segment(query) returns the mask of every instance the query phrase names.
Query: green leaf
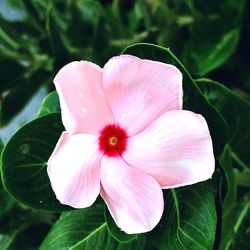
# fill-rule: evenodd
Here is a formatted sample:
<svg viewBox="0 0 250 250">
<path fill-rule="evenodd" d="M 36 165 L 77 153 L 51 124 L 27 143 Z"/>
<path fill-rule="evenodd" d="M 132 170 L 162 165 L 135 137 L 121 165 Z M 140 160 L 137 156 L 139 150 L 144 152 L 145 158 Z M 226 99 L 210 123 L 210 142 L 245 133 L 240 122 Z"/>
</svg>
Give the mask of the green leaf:
<svg viewBox="0 0 250 250">
<path fill-rule="evenodd" d="M 3 222 L 9 215 L 9 211 L 11 210 L 15 203 L 13 199 L 5 190 L 2 184 L 1 179 L 0 181 L 0 233 L 4 231 L 5 231 L 5 225 L 4 227 Z M 0 177 L 1 178 L 1 175 Z"/>
<path fill-rule="evenodd" d="M 250 188 L 250 169 L 245 169 L 242 171 L 239 170 L 235 168 L 234 170 L 234 174 L 237 181 L 237 185 L 244 186 Z"/>
<path fill-rule="evenodd" d="M 227 244 L 223 250 L 230 250 L 249 249 L 250 247 L 249 235 L 250 231 L 249 224 L 250 226 L 250 199 L 249 194 L 239 200 L 231 215 L 234 220 L 234 223 L 232 227 L 233 229 L 233 234 L 231 238 L 227 243 Z"/>
<path fill-rule="evenodd" d="M 23 249 L 38 249 L 39 246 L 46 235 L 49 229 L 49 226 L 45 224 L 34 225 L 30 226 L 28 224 L 24 224 L 12 233 L 8 235 L 3 236 L 2 240 L 0 237 L 0 246 L 1 250 L 19 250 L 21 245 L 22 250 Z"/>
<path fill-rule="evenodd" d="M 64 250 L 69 249 L 73 250 L 79 249 L 83 250 L 96 249 L 113 249 L 126 250 L 133 249 L 143 249 L 144 241 L 134 241 L 130 244 L 121 244 L 111 237 L 108 231 L 104 216 L 104 205 L 99 203 L 89 208 L 67 212 L 62 213 L 61 217 L 54 225 L 46 238 L 42 244 L 39 250 Z"/>
<path fill-rule="evenodd" d="M 216 110 L 213 106 L 209 104 L 198 88 L 191 76 L 180 62 L 173 54 L 169 49 L 158 46 L 151 44 L 136 44 L 126 48 L 123 52 L 123 54 L 132 54 L 144 59 L 149 59 L 171 64 L 175 65 L 183 74 L 184 105 L 184 109 L 190 110 L 197 113 L 202 114 L 205 118 L 208 124 L 212 138 L 215 155 L 218 156 L 223 150 L 225 144 L 227 140 L 227 127 L 225 122 L 223 118 Z"/>
<path fill-rule="evenodd" d="M 23 73 L 25 68 L 16 60 L 10 59 L 11 58 L 5 59 L 7 58 L 1 58 L 0 61 L 1 74 L 0 75 L 0 93 L 5 90 L 8 89 L 14 85 L 18 78 L 20 79 L 20 78 Z"/>
<path fill-rule="evenodd" d="M 5 96 L 4 97 L 2 102 L 0 106 L 0 127 L 3 126 L 7 125 L 15 116 L 19 111 L 21 111 L 30 99 L 37 91 L 47 78 L 47 72 L 45 75 L 45 71 L 40 70 L 42 71 L 37 72 L 27 79 L 21 78 L 19 84 L 9 91 L 7 95 Z"/>
<path fill-rule="evenodd" d="M 19 233 L 23 231 L 27 226 L 28 225 L 23 225 L 23 226 L 15 230 L 15 231 L 8 235 L 0 235 L 0 246 L 2 250 L 9 250 L 11 249 L 11 245 L 15 240 L 15 239 Z"/>
<path fill-rule="evenodd" d="M 70 60 L 68 53 L 67 47 L 65 43 L 66 38 L 65 34 L 68 24 L 64 19 L 66 16 L 62 15 L 52 3 L 48 4 L 47 8 L 46 23 L 46 31 L 49 39 L 51 50 L 52 48 L 53 55 L 55 59 L 55 66 L 56 68 L 60 68 L 62 67 L 64 63 L 62 62 L 69 62 Z"/>
<path fill-rule="evenodd" d="M 5 190 L 2 183 L 1 172 L 0 170 L 0 234 L 2 231 L 2 223 L 5 218 L 7 213 L 10 211 L 14 204 L 14 200 L 10 196 Z M 0 156 L 3 149 L 3 144 L 0 138 Z M 0 166 L 1 164 L 1 156 L 0 158 Z"/>
<path fill-rule="evenodd" d="M 62 213 L 59 219 L 54 225 L 46 238 L 42 244 L 39 250 L 48 249 L 59 250 L 68 249 L 76 244 L 83 239 L 89 236 L 91 239 L 91 234 L 96 232 L 106 225 L 104 221 L 104 208 L 103 204 L 97 204 L 89 208 L 67 212 Z"/>
<path fill-rule="evenodd" d="M 221 196 L 223 196 L 223 189 L 225 189 L 225 196 L 220 198 L 223 200 L 222 205 L 222 215 L 221 232 L 219 232 L 220 238 L 219 242 L 220 248 L 222 250 L 224 250 L 226 246 L 231 239 L 234 233 L 233 230 L 233 220 L 231 212 L 234 207 L 236 203 L 236 194 L 237 190 L 235 178 L 233 170 L 230 148 L 227 144 L 222 155 L 221 156 L 220 161 L 220 165 L 222 168 L 224 172 L 224 184 L 221 188 Z"/>
<path fill-rule="evenodd" d="M 47 162 L 57 142 L 60 135 L 64 129 L 61 123 L 61 119 L 60 114 L 52 114 L 50 115 L 44 116 L 33 121 L 22 127 L 10 140 L 5 147 L 2 156 L 2 175 L 4 186 L 17 200 L 26 205 L 35 208 L 51 211 L 60 211 L 65 210 L 69 208 L 60 204 L 51 188 L 50 182 L 46 170 Z"/>
<path fill-rule="evenodd" d="M 4 147 L 3 143 L 0 137 L 0 156 L 2 152 L 2 151 Z M 1 157 L 0 157 L 0 161 L 1 161 Z"/>
<path fill-rule="evenodd" d="M 107 207 L 105 205 L 105 218 L 107 225 L 108 230 L 111 236 L 112 235 L 118 242 L 123 243 L 127 243 L 132 241 L 138 238 L 136 234 L 127 234 L 119 229 L 115 223 L 115 222 L 111 216 L 109 211 Z"/>
<path fill-rule="evenodd" d="M 213 70 L 221 66 L 234 52 L 238 43 L 239 38 L 240 34 L 240 29 L 239 27 L 226 31 L 225 32 L 221 26 L 222 20 L 208 20 L 200 22 L 199 25 L 194 27 L 191 38 L 188 43 L 186 47 L 183 62 L 194 75 L 203 76 L 207 74 Z"/>
<path fill-rule="evenodd" d="M 164 213 L 160 223 L 154 231 L 154 235 L 153 237 L 155 244 L 159 250 L 172 249 L 176 249 L 180 250 L 184 249 L 195 250 L 201 250 L 212 249 L 214 243 L 216 227 L 216 213 L 212 187 L 210 181 L 209 181 L 182 188 L 174 189 L 165 192 L 165 202 Z"/>
<path fill-rule="evenodd" d="M 96 24 L 101 16 L 103 15 L 103 11 L 101 3 L 95 0 L 79 0 L 76 4 L 77 9 L 82 20 L 82 21 L 87 22 L 91 24 Z"/>
<path fill-rule="evenodd" d="M 192 12 L 193 22 L 187 27 L 189 30 L 189 36 L 185 37 L 183 56 L 183 62 L 191 73 L 199 76 L 203 76 L 224 64 L 235 51 L 239 41 L 245 5 L 246 0 L 233 1 L 235 0 L 208 1 L 210 2 L 190 0 L 186 2 Z"/>
<path fill-rule="evenodd" d="M 60 106 L 59 99 L 58 95 L 56 91 L 52 91 L 54 92 L 49 93 L 44 99 L 41 106 L 39 111 L 38 113 L 38 117 L 39 117 L 53 113 L 57 113 L 61 111 Z"/>
<path fill-rule="evenodd" d="M 202 91 L 206 97 L 209 102 L 220 112 L 226 121 L 228 125 L 230 138 L 229 139 L 229 143 L 231 147 L 231 152 L 232 156 L 237 163 L 243 168 L 250 168 L 250 156 L 249 152 L 250 138 L 250 117 L 249 113 L 250 107 L 250 102 L 238 95 L 221 84 L 208 79 L 200 79 L 196 81 L 199 87 Z"/>
<path fill-rule="evenodd" d="M 233 169 L 231 154 L 231 150 L 229 145 L 226 145 L 223 153 L 221 156 L 220 161 L 219 161 L 222 168 L 224 170 L 226 182 L 227 187 L 225 188 L 227 189 L 226 194 L 223 200 L 223 216 L 227 216 L 233 208 L 236 201 L 236 193 L 237 191 L 236 182 Z M 227 229 L 229 228 L 224 227 Z"/>
<path fill-rule="evenodd" d="M 99 227 L 97 231 L 94 231 L 94 233 L 90 235 L 92 237 L 87 237 L 83 239 L 77 244 L 73 247 L 69 249 L 74 250 L 81 250 L 98 249 L 102 250 L 104 245 L 107 249 L 120 250 L 132 250 L 136 249 L 138 250 L 142 250 L 144 249 L 145 241 L 143 237 L 139 240 L 134 240 L 129 243 L 120 243 L 110 236 L 108 229 L 106 224 L 101 224 L 103 225 Z"/>
</svg>

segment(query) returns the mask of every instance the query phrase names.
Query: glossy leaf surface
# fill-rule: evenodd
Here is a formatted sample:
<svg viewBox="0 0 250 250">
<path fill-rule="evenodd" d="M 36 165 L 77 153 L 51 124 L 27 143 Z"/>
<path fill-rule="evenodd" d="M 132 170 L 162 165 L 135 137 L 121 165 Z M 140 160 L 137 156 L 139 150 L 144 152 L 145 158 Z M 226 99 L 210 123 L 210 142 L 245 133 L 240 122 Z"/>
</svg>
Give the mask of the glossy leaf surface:
<svg viewBox="0 0 250 250">
<path fill-rule="evenodd" d="M 60 114 L 53 114 L 42 117 L 35 120 L 21 128 L 12 138 L 5 147 L 2 158 L 2 169 L 3 181 L 6 188 L 17 200 L 31 207 L 46 210 L 55 211 L 68 209 L 59 203 L 56 199 L 53 191 L 52 191 L 46 169 L 48 159 L 52 152 L 63 129 Z"/>
</svg>

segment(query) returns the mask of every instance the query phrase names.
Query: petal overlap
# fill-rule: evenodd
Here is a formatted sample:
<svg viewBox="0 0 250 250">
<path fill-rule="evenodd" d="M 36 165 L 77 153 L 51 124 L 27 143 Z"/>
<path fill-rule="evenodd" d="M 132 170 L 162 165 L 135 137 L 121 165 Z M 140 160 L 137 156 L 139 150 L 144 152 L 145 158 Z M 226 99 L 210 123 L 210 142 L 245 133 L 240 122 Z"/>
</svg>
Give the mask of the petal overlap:
<svg viewBox="0 0 250 250">
<path fill-rule="evenodd" d="M 54 80 L 57 92 L 59 96 L 62 113 L 62 120 L 66 130 L 72 133 L 84 133 L 97 134 L 99 130 L 103 128 L 108 123 L 113 123 L 113 116 L 104 94 L 102 86 L 102 75 L 103 77 L 102 69 L 98 66 L 92 63 L 84 61 L 76 61 L 68 64 L 59 71 Z"/>
<path fill-rule="evenodd" d="M 99 166 L 102 155 L 98 150 L 96 146 L 97 144 L 97 138 L 92 135 L 78 134 L 72 135 L 66 132 L 63 132 L 57 144 L 57 145 L 48 162 L 48 173 L 52 187 L 59 201 L 64 204 L 77 208 L 82 208 L 91 206 L 94 202 L 99 194 L 100 190 L 100 171 Z"/>
<path fill-rule="evenodd" d="M 128 135 L 132 135 L 140 131 L 152 122 L 152 121 L 163 113 L 170 110 L 178 110 L 182 108 L 182 75 L 178 69 L 172 65 L 162 63 L 148 60 L 142 60 L 136 57 L 128 55 L 125 55 L 111 58 L 105 65 L 103 71 L 103 87 L 109 103 L 115 118 L 115 122 L 121 125 L 128 133 Z"/>
<path fill-rule="evenodd" d="M 101 162 L 101 185 L 102 183 L 101 195 L 105 201 L 112 216 L 118 226 L 125 232 L 129 234 L 146 232 L 149 231 L 156 226 L 162 216 L 164 204 L 163 199 L 163 194 L 160 185 L 150 176 L 138 171 L 125 163 L 120 157 L 108 157 L 104 156 Z"/>
<path fill-rule="evenodd" d="M 139 170 L 151 175 L 160 183 L 163 188 L 172 188 L 191 184 L 206 180 L 211 178 L 215 167 L 212 143 L 206 121 L 202 116 L 189 111 L 179 110 L 167 112 L 157 119 L 139 134 L 129 138 L 127 142 L 127 149 L 123 154 L 124 160 Z"/>
</svg>

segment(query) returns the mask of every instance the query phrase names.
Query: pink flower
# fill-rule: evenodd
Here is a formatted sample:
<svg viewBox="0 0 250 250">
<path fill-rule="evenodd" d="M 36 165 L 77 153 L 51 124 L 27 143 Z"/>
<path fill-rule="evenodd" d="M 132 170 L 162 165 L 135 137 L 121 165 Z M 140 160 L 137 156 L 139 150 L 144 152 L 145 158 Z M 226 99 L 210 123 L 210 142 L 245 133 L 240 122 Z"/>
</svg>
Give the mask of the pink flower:
<svg viewBox="0 0 250 250">
<path fill-rule="evenodd" d="M 129 234 L 147 232 L 154 228 L 162 216 L 164 204 L 162 189 L 166 189 L 188 185 L 210 179 L 214 170 L 214 161 L 212 143 L 207 124 L 202 116 L 189 111 L 182 110 L 182 75 L 176 67 L 156 61 L 144 60 L 128 55 L 111 58 L 106 64 L 103 69 L 92 63 L 84 61 L 70 63 L 62 68 L 56 76 L 54 82 L 59 95 L 62 113 L 62 120 L 66 130 L 62 134 L 48 162 L 48 173 L 52 186 L 57 198 L 62 204 L 66 204 L 76 208 L 83 208 L 91 206 L 99 195 L 103 198 L 118 227 Z"/>
</svg>

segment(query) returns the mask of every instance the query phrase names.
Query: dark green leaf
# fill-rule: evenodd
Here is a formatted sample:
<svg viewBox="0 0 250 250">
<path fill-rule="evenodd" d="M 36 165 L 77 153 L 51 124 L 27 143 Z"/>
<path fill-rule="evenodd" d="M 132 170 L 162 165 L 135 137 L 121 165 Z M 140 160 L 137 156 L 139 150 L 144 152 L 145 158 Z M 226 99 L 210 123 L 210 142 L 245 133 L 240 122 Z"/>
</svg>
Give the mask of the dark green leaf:
<svg viewBox="0 0 250 250">
<path fill-rule="evenodd" d="M 230 240 L 229 238 L 226 243 L 224 248 L 221 248 L 221 250 L 241 250 L 249 249 L 250 247 L 249 235 L 250 233 L 250 199 L 249 195 L 247 195 L 239 200 L 231 214 L 231 217 L 234 222 L 231 226 L 233 233 Z"/>
<path fill-rule="evenodd" d="M 28 1 L 22 0 L 24 6 L 26 10 L 29 14 L 29 16 L 33 17 L 33 21 L 34 20 L 37 22 L 39 22 L 39 20 L 43 20 L 45 18 L 45 14 L 44 16 L 47 6 L 48 8 L 48 2 L 50 3 L 51 1 L 47 1 L 47 3 L 43 1 L 38 1 L 34 0 Z"/>
<path fill-rule="evenodd" d="M 23 225 L 23 226 L 15 230 L 15 231 L 8 235 L 0 235 L 0 246 L 2 250 L 7 250 L 11 249 L 11 246 L 18 234 L 22 232 L 22 231 L 26 229 L 27 225 Z"/>
<path fill-rule="evenodd" d="M 238 95 L 234 92 L 223 86 L 223 85 L 208 79 L 198 79 L 197 83 L 199 87 L 202 91 L 208 100 L 222 115 L 226 121 L 228 125 L 230 138 L 229 139 L 229 143 L 232 149 L 231 153 L 235 161 L 240 164 L 242 168 L 250 168 L 250 156 L 249 152 L 250 138 L 250 114 L 249 116 L 250 108 L 250 103 L 245 99 Z M 219 127 L 218 129 L 219 133 L 220 131 Z"/>
<path fill-rule="evenodd" d="M 0 137 L 0 157 L 2 152 L 2 151 L 4 147 L 3 143 Z M 1 161 L 1 156 L 0 158 L 0 163 Z"/>
<path fill-rule="evenodd" d="M 44 241 L 41 246 L 40 250 L 47 249 L 59 250 L 68 249 L 74 246 L 80 241 L 85 238 L 90 237 L 91 233 L 94 233 L 101 229 L 105 225 L 104 212 L 104 207 L 103 203 L 101 204 L 97 204 L 89 208 L 67 212 L 62 213 L 60 218 L 54 225 L 48 235 Z"/>
<path fill-rule="evenodd" d="M 210 181 L 205 182 L 183 188 L 174 189 L 165 192 L 165 202 L 164 213 L 160 223 L 154 231 L 154 241 L 159 250 L 172 249 L 185 250 L 183 249 L 194 250 L 201 250 L 212 249 L 214 244 L 216 225 L 216 213 L 212 187 Z"/>
<path fill-rule="evenodd" d="M 234 233 L 233 230 L 233 220 L 231 212 L 234 207 L 236 203 L 236 190 L 237 192 L 235 178 L 233 170 L 230 148 L 227 144 L 225 148 L 225 149 L 220 159 L 220 165 L 222 168 L 224 172 L 224 176 L 225 183 L 222 187 L 221 194 L 222 197 L 223 195 L 223 187 L 225 190 L 225 196 L 220 198 L 224 201 L 222 201 L 222 218 L 220 237 L 220 250 L 224 250 L 226 246 L 231 239 Z"/>
<path fill-rule="evenodd" d="M 39 246 L 46 235 L 49 229 L 49 226 L 45 224 L 35 225 L 29 226 L 26 224 L 27 225 L 23 225 L 12 233 L 12 234 L 4 236 L 3 237 L 0 241 L 0 246 L 1 250 L 19 250 L 21 246 L 21 249 L 38 249 Z"/>
<path fill-rule="evenodd" d="M 2 185 L 1 170 L 0 172 L 0 234 L 2 231 L 2 223 L 5 218 L 7 213 L 10 211 L 14 204 L 14 201 L 6 191 L 4 188 L 3 183 Z M 0 157 L 3 148 L 3 144 L 0 138 Z M 1 165 L 1 156 L 0 158 L 0 167 Z"/>
<path fill-rule="evenodd" d="M 53 8 L 53 5 L 48 5 L 46 24 L 46 30 L 49 40 L 53 55 L 55 59 L 55 68 L 59 68 L 63 66 L 64 62 L 68 62 L 70 61 L 67 48 L 66 47 L 66 41 L 67 37 L 65 35 L 66 30 L 67 26 L 67 22 L 63 19 L 64 15 L 60 15 L 56 8 Z"/>
<path fill-rule="evenodd" d="M 64 250 L 69 249 L 73 250 L 79 249 L 83 250 L 96 249 L 110 249 L 114 250 L 117 249 L 121 250 L 138 249 L 138 250 L 143 249 L 144 244 L 145 240 L 137 241 L 132 241 L 131 244 L 123 244 L 119 243 L 112 238 L 108 232 L 107 226 L 105 222 L 104 213 L 104 208 L 103 204 L 97 204 L 89 208 L 68 212 L 64 212 L 61 216 L 59 220 L 55 223 L 48 235 L 42 244 L 39 250 Z"/>
<path fill-rule="evenodd" d="M 104 245 L 107 249 L 118 250 L 134 250 L 134 249 L 138 250 L 142 250 L 144 249 L 145 241 L 144 237 L 140 237 L 140 239 L 131 241 L 130 243 L 120 243 L 110 236 L 108 229 L 106 224 L 102 224 L 95 233 L 90 235 L 92 237 L 87 237 L 83 239 L 77 244 L 71 248 L 69 249 L 74 250 L 80 250 L 99 249 L 103 249 Z"/>
<path fill-rule="evenodd" d="M 27 226 L 44 224 L 51 225 L 54 221 L 56 217 L 53 213 L 49 212 L 44 212 L 36 210 L 31 209 L 23 206 L 16 202 L 12 209 L 7 212 L 1 220 L 0 223 L 0 234 L 11 234 L 25 225 Z"/>
<path fill-rule="evenodd" d="M 231 150 L 229 146 L 230 145 L 226 145 L 223 153 L 221 156 L 220 161 L 219 161 L 222 168 L 225 174 L 226 184 L 226 194 L 223 200 L 223 216 L 227 216 L 233 208 L 236 201 L 236 191 L 237 191 L 236 187 L 236 183 L 233 168 L 231 154 Z"/>
<path fill-rule="evenodd" d="M 179 60 L 174 56 L 170 50 L 162 47 L 150 44 L 136 44 L 126 48 L 123 52 L 123 54 L 131 54 L 143 58 L 160 61 L 166 63 L 173 64 L 182 72 L 183 76 L 184 103 L 184 109 L 190 110 L 203 115 L 207 121 L 210 131 L 212 137 L 215 154 L 217 156 L 221 153 L 223 149 L 227 139 L 227 127 L 224 120 L 220 114 L 210 105 L 200 91 L 194 81 Z"/>
<path fill-rule="evenodd" d="M 54 192 L 52 191 L 46 169 L 48 159 L 50 156 L 54 148 L 63 129 L 60 114 L 52 114 L 50 115 L 41 117 L 24 126 L 10 139 L 5 148 L 2 155 L 2 175 L 4 184 L 6 188 L 17 200 L 26 205 L 35 208 L 51 211 L 59 211 L 67 209 L 67 207 L 60 204 L 58 200 L 56 200 Z"/>
<path fill-rule="evenodd" d="M 23 4 L 25 9 L 28 14 L 28 18 L 27 22 L 29 22 L 31 24 L 38 30 L 40 34 L 43 34 L 44 32 L 43 28 L 44 24 L 42 21 L 44 21 L 45 17 L 46 9 L 47 9 L 49 5 L 48 1 L 44 2 L 45 1 L 36 1 L 32 0 L 30 1 L 22 0 Z M 27 23 L 26 24 L 27 27 Z"/>
<path fill-rule="evenodd" d="M 84 22 L 88 21 L 86 22 L 93 24 L 97 24 L 98 21 L 100 17 L 101 16 L 103 15 L 103 11 L 102 6 L 99 1 L 93 0 L 78 0 L 76 4 L 77 10 L 79 11 L 80 17 Z"/>
<path fill-rule="evenodd" d="M 239 27 L 226 31 L 225 32 L 221 26 L 221 29 L 218 28 L 222 22 L 221 20 L 202 20 L 193 32 L 193 34 L 187 45 L 184 56 L 183 61 L 193 75 L 203 76 L 222 65 L 234 52 L 238 43 L 239 38 L 240 34 L 240 29 Z"/>
<path fill-rule="evenodd" d="M 41 86 L 41 84 L 45 83 L 45 79 L 48 79 L 47 75 L 48 74 L 43 71 L 39 71 L 27 79 L 21 78 L 20 81 L 17 86 L 10 90 L 6 96 L 4 96 L 3 100 L 0 106 L 0 127 L 4 126 L 10 122 L 18 112 L 22 110 L 22 109 L 29 100 L 33 95 Z"/>
<path fill-rule="evenodd" d="M 136 239 L 137 239 L 137 235 L 135 234 L 127 234 L 119 229 L 115 223 L 115 222 L 111 216 L 109 211 L 107 207 L 105 207 L 105 218 L 107 225 L 108 230 L 109 232 L 118 242 L 123 243 L 127 243 Z"/>
<path fill-rule="evenodd" d="M 234 172 L 237 184 L 241 186 L 244 186 L 250 188 L 250 169 L 246 169 L 242 170 L 234 169 Z"/>
<path fill-rule="evenodd" d="M 6 192 L 2 184 L 1 180 L 0 181 L 0 233 L 5 232 L 6 230 L 6 225 L 4 225 L 4 221 L 6 221 L 6 218 L 10 219 L 10 212 L 15 203 L 13 198 Z M 0 177 L 1 178 L 1 175 Z"/>
<path fill-rule="evenodd" d="M 5 59 L 0 60 L 0 66 L 1 70 L 0 79 L 0 93 L 7 89 L 11 87 L 13 87 L 13 84 L 17 81 L 18 77 L 20 79 L 22 74 L 24 73 L 24 67 L 18 62 L 14 60 L 9 58 L 7 59 L 3 58 Z"/>
<path fill-rule="evenodd" d="M 55 91 L 53 91 L 45 97 L 43 101 L 40 109 L 38 113 L 38 117 L 39 117 L 53 113 L 57 113 L 60 112 L 61 109 L 60 108 L 59 98 L 57 92 Z"/>
<path fill-rule="evenodd" d="M 240 37 L 241 28 L 243 13 L 244 15 L 245 0 L 233 1 L 235 0 L 223 0 L 219 1 L 213 0 L 208 2 L 189 0 L 187 4 L 192 12 L 193 21 L 189 27 L 189 38 L 185 39 L 185 43 L 183 61 L 192 74 L 202 76 L 219 67 L 226 62 L 235 51 Z"/>
</svg>

